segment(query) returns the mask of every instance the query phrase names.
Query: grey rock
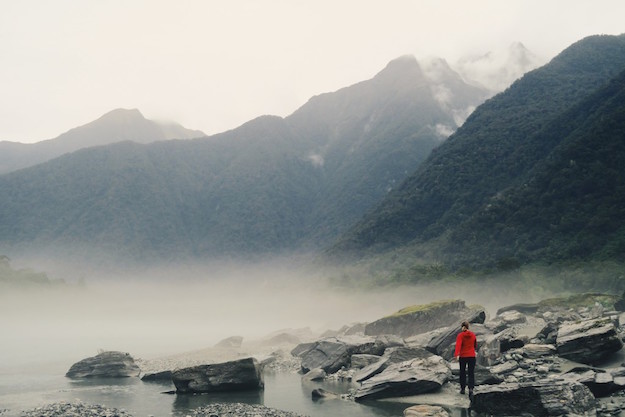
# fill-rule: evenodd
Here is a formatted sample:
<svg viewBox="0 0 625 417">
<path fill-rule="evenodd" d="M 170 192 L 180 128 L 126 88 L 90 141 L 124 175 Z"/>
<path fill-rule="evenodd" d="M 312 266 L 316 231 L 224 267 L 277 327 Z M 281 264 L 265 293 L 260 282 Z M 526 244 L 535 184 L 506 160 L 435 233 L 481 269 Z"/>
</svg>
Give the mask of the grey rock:
<svg viewBox="0 0 625 417">
<path fill-rule="evenodd" d="M 625 368 L 600 369 L 587 367 L 577 367 L 562 375 L 562 378 L 568 381 L 572 381 L 581 383 L 588 387 L 596 398 L 605 397 L 615 392 L 625 389 L 625 380 L 622 376 L 625 370 Z"/>
<path fill-rule="evenodd" d="M 312 391 L 311 396 L 313 400 L 318 399 L 324 398 L 325 399 L 331 398 L 332 399 L 339 399 L 341 398 L 341 394 L 336 393 L 326 390 L 322 388 L 317 388 Z"/>
<path fill-rule="evenodd" d="M 520 349 L 522 355 L 530 359 L 535 359 L 546 356 L 551 356 L 556 354 L 556 349 L 554 345 L 550 344 L 533 344 L 529 343 L 524 345 L 522 349 Z"/>
<path fill-rule="evenodd" d="M 311 370 L 304 375 L 303 374 L 302 380 L 305 381 L 317 381 L 322 380 L 327 376 L 326 372 L 322 369 L 318 368 Z"/>
<path fill-rule="evenodd" d="M 527 317 L 523 314 L 517 311 L 512 310 L 506 311 L 497 316 L 485 324 L 493 333 L 498 333 L 516 324 L 521 324 L 527 322 Z"/>
<path fill-rule="evenodd" d="M 371 337 L 353 335 L 334 338 L 323 339 L 314 343 L 310 349 L 304 351 L 300 354 L 301 360 L 301 370 L 305 373 L 314 368 L 320 368 L 329 373 L 334 373 L 343 368 L 349 368 L 352 354 L 367 354 L 380 355 L 385 351 L 385 346 L 378 339 Z"/>
<path fill-rule="evenodd" d="M 390 365 L 388 357 L 382 357 L 380 360 L 365 367 L 356 372 L 353 377 L 353 380 L 357 382 L 363 382 L 380 373 L 386 369 Z"/>
<path fill-rule="evenodd" d="M 215 343 L 214 347 L 219 348 L 227 348 L 225 349 L 233 348 L 237 348 L 241 347 L 243 341 L 243 337 L 239 336 L 232 336 L 222 340 L 216 344 Z"/>
<path fill-rule="evenodd" d="M 513 360 L 509 360 L 511 361 L 506 361 L 498 365 L 492 366 L 490 369 L 491 373 L 498 375 L 505 375 L 513 372 L 518 369 L 519 365 L 518 362 L 517 362 Z"/>
<path fill-rule="evenodd" d="M 176 393 L 199 393 L 248 390 L 259 390 L 264 388 L 264 382 L 260 366 L 257 360 L 253 358 L 247 358 L 239 360 L 215 364 L 203 365 L 176 370 L 172 374 L 172 380 L 176 388 Z"/>
<path fill-rule="evenodd" d="M 395 364 L 388 366 L 385 370 L 362 383 L 360 388 L 356 392 L 354 396 L 355 400 L 360 401 L 370 399 L 394 397 L 420 394 L 432 392 L 437 390 L 451 378 L 451 371 L 447 363 L 443 358 L 434 355 L 424 359 L 416 359 Z"/>
<path fill-rule="evenodd" d="M 422 359 L 427 358 L 434 355 L 432 353 L 424 348 L 418 347 L 395 347 L 393 348 L 389 348 L 385 351 L 383 356 L 389 358 L 389 364 L 403 362 L 408 360 L 417 359 Z"/>
<path fill-rule="evenodd" d="M 355 354 L 351 356 L 351 369 L 361 369 L 374 363 L 378 362 L 381 358 L 380 356 L 367 354 Z"/>
<path fill-rule="evenodd" d="M 596 399 L 586 386 L 576 382 L 557 381 L 548 379 L 530 383 L 506 383 L 476 387 L 471 407 L 473 411 L 489 415 L 526 416 L 595 416 Z"/>
<path fill-rule="evenodd" d="M 446 417 L 450 416 L 449 412 L 440 406 L 432 405 L 427 405 L 424 404 L 412 406 L 404 410 L 403 417 Z"/>
<path fill-rule="evenodd" d="M 519 336 L 517 331 L 513 328 L 505 328 L 504 330 L 496 334 L 495 337 L 499 340 L 500 352 L 503 353 L 509 350 L 523 347 L 530 339 L 526 336 Z"/>
<path fill-rule="evenodd" d="M 297 345 L 301 343 L 301 340 L 295 335 L 287 332 L 283 332 L 262 341 L 262 344 L 267 346 L 288 345 Z"/>
<path fill-rule="evenodd" d="M 144 381 L 171 381 L 172 377 L 172 371 L 170 370 L 166 370 L 164 371 L 148 373 L 147 373 L 141 376 L 141 380 Z"/>
<path fill-rule="evenodd" d="M 314 348 L 317 342 L 308 342 L 304 343 L 301 343 L 291 350 L 291 355 L 296 357 L 300 357 Z"/>
<path fill-rule="evenodd" d="M 72 365 L 66 374 L 66 377 L 75 378 L 108 377 L 108 378 L 131 377 L 138 377 L 141 371 L 130 354 L 116 351 L 107 351 L 99 354 L 94 357 L 90 357 L 82 360 Z"/>
<path fill-rule="evenodd" d="M 384 371 L 389 365 L 403 362 L 408 360 L 421 359 L 433 356 L 433 354 L 423 348 L 417 347 L 411 347 L 406 346 L 400 347 L 388 348 L 384 353 L 384 354 L 378 361 L 366 366 L 354 374 L 353 380 L 357 382 L 362 382 Z"/>
<path fill-rule="evenodd" d="M 567 359 L 578 362 L 588 364 L 593 364 L 609 356 L 623 347 L 623 344 L 618 335 L 613 322 L 608 318 L 600 318 L 577 322 L 563 323 L 559 328 L 556 340 L 556 347 L 558 355 Z"/>
</svg>

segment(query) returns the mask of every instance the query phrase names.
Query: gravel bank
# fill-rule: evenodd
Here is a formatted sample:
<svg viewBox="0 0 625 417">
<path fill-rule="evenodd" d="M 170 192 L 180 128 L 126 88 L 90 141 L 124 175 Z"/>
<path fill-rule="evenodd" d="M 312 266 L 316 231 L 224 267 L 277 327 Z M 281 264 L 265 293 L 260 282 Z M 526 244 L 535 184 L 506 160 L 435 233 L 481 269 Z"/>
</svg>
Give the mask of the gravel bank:
<svg viewBox="0 0 625 417">
<path fill-rule="evenodd" d="M 124 410 L 109 408 L 101 405 L 94 405 L 77 402 L 78 403 L 55 403 L 22 412 L 19 417 L 133 417 Z M 195 409 L 187 416 L 198 417 L 306 417 L 301 415 L 290 412 L 269 408 L 261 405 L 253 405 L 238 403 L 215 403 Z M 1 415 L 9 410 L 0 410 Z"/>
<path fill-rule="evenodd" d="M 290 412 L 270 408 L 260 405 L 253 405 L 238 403 L 217 403 L 195 409 L 192 415 L 194 417 L 306 417 L 301 415 Z"/>
<path fill-rule="evenodd" d="M 132 415 L 123 410 L 119 410 L 114 408 L 110 408 L 100 405 L 85 404 L 80 402 L 72 403 L 62 402 L 64 403 L 55 403 L 23 412 L 19 415 L 22 417 L 103 417 L 132 417 Z"/>
</svg>

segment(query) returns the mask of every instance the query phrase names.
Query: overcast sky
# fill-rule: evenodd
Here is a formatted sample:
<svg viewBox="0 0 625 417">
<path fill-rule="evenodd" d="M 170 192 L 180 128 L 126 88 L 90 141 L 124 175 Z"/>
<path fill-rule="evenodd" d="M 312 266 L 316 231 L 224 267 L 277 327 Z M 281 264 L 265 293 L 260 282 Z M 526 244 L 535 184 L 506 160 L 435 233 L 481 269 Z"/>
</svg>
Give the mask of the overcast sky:
<svg viewBox="0 0 625 417">
<path fill-rule="evenodd" d="M 471 0 L 309 0 L 169 0 L 0 0 L 0 140 L 31 142 L 52 138 L 74 127 L 87 123 L 116 108 L 137 108 L 149 119 L 177 121 L 186 127 L 212 134 L 225 131 L 263 114 L 287 116 L 314 95 L 335 90 L 372 77 L 391 60 L 406 53 L 419 57 L 440 56 L 452 63 L 461 56 L 505 48 L 516 40 L 547 60 L 581 38 L 594 34 L 619 34 L 625 32 L 625 1 L 621 0 Z"/>
</svg>

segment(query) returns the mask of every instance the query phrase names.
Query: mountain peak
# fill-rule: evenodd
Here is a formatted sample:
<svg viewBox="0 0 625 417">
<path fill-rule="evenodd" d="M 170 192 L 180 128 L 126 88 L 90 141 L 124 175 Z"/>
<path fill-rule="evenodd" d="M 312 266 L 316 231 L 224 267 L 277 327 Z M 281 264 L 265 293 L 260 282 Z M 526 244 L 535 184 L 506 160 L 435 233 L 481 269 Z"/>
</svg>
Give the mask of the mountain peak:
<svg viewBox="0 0 625 417">
<path fill-rule="evenodd" d="M 110 111 L 101 116 L 98 120 L 112 120 L 110 121 L 119 120 L 145 120 L 145 118 L 141 112 L 137 108 L 131 109 L 118 108 Z"/>
<path fill-rule="evenodd" d="M 377 74 L 374 78 L 377 79 L 395 79 L 399 78 L 408 79 L 424 79 L 424 74 L 416 58 L 411 55 L 403 55 L 389 62 L 384 69 Z"/>
</svg>

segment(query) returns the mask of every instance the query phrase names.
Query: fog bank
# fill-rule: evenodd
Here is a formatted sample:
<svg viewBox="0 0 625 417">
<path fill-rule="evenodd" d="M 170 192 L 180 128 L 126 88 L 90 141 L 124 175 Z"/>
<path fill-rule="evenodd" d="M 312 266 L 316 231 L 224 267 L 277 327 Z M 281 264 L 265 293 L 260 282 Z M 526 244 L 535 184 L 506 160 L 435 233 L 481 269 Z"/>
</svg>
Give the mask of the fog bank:
<svg viewBox="0 0 625 417">
<path fill-rule="evenodd" d="M 527 294 L 513 294 L 505 289 L 474 284 L 465 286 L 459 284 L 359 289 L 354 286 L 338 288 L 327 284 L 321 274 L 307 273 L 281 265 L 264 265 L 223 268 L 176 268 L 94 280 L 86 280 L 85 286 L 71 285 L 58 288 L 3 291 L 0 295 L 0 334 L 4 335 L 0 348 L 0 373 L 37 367 L 45 363 L 54 363 L 64 369 L 79 360 L 97 354 L 99 350 L 117 350 L 129 352 L 137 358 L 147 359 L 210 347 L 224 338 L 237 335 L 247 340 L 260 339 L 278 330 L 309 328 L 314 336 L 352 323 L 373 321 L 409 305 L 420 304 L 442 299 L 463 299 L 469 304 L 481 304 L 492 314 L 499 307 L 515 302 L 537 301 Z"/>
</svg>

